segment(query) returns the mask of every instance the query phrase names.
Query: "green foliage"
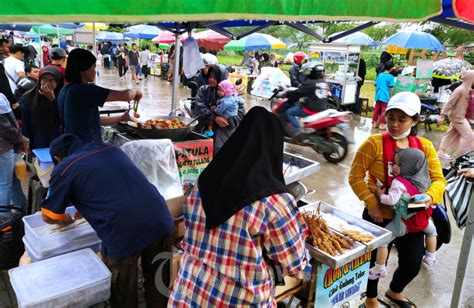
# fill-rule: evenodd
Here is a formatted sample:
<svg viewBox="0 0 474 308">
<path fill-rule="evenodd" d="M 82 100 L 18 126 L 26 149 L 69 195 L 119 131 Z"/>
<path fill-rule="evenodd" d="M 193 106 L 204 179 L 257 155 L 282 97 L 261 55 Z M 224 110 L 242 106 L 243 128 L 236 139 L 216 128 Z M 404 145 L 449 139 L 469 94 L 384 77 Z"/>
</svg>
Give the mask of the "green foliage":
<svg viewBox="0 0 474 308">
<path fill-rule="evenodd" d="M 459 46 L 464 45 L 466 46 L 470 44 L 474 43 L 474 31 L 466 30 L 444 25 L 434 24 L 428 24 L 434 26 L 430 29 L 424 31 L 430 33 L 440 40 L 440 42 L 446 46 Z"/>
<path fill-rule="evenodd" d="M 112 25 L 108 27 L 105 31 L 111 32 L 115 32 L 122 33 L 126 32 L 126 27 L 123 25 L 117 24 Z"/>
<path fill-rule="evenodd" d="M 381 26 L 377 25 L 363 30 L 362 32 L 368 35 L 376 41 L 381 42 L 385 39 L 394 34 L 400 29 L 400 25 L 398 24 L 388 24 L 390 25 L 385 25 Z"/>
</svg>

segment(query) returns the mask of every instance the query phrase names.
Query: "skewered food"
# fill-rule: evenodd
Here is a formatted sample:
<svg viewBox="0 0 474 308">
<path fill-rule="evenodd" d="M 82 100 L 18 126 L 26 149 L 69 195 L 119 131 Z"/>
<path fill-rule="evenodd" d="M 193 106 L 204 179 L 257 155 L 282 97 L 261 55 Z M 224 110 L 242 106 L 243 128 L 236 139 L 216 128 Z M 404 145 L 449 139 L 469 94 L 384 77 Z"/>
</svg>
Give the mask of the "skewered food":
<svg viewBox="0 0 474 308">
<path fill-rule="evenodd" d="M 323 218 L 319 215 L 313 215 L 308 213 L 304 213 L 303 217 L 305 221 L 308 226 L 310 234 L 308 238 L 309 242 L 316 247 L 324 251 L 333 256 L 344 253 L 344 249 L 351 249 L 353 246 L 351 242 L 345 239 L 339 235 L 330 230 Z"/>
<path fill-rule="evenodd" d="M 185 127 L 185 123 L 177 118 L 172 118 L 171 120 L 167 119 L 165 119 L 147 120 L 143 126 L 142 124 L 142 128 L 151 128 L 151 126 L 153 126 L 158 129 L 170 129 L 183 128 Z"/>
<path fill-rule="evenodd" d="M 342 233 L 347 236 L 355 240 L 360 242 L 365 243 L 372 241 L 374 238 L 374 237 L 371 233 L 366 231 L 348 230 L 342 230 Z"/>
</svg>

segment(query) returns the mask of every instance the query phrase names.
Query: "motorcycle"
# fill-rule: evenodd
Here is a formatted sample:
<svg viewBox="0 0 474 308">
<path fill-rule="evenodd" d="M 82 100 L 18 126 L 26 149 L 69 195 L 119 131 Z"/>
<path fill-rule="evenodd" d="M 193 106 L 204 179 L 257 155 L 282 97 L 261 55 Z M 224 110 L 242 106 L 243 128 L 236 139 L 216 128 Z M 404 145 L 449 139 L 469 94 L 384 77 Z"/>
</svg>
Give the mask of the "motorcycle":
<svg viewBox="0 0 474 308">
<path fill-rule="evenodd" d="M 347 156 L 349 143 L 353 143 L 352 136 L 348 122 L 351 116 L 352 112 L 342 112 L 332 109 L 328 109 L 308 116 L 301 119 L 302 125 L 302 132 L 292 137 L 287 131 L 283 141 L 293 144 L 310 147 L 318 153 L 322 154 L 327 161 L 335 164 L 341 162 Z M 278 96 L 282 89 L 275 89 L 270 101 L 274 101 L 274 105 L 272 108 L 272 112 L 277 115 L 286 127 L 287 123 L 285 116 L 285 112 L 288 108 L 287 98 L 281 98 L 277 100 L 273 100 Z"/>
</svg>

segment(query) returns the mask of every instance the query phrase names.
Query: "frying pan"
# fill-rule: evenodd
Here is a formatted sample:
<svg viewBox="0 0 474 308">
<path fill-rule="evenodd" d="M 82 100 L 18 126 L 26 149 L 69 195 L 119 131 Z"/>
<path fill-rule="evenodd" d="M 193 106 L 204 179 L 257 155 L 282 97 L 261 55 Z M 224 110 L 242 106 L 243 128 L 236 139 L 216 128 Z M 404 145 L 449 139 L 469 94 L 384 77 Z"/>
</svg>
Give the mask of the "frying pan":
<svg viewBox="0 0 474 308">
<path fill-rule="evenodd" d="M 174 141 L 177 140 L 184 139 L 187 135 L 191 133 L 194 127 L 198 123 L 193 119 L 176 116 L 158 116 L 150 118 L 152 120 L 160 119 L 167 120 L 172 120 L 173 118 L 177 118 L 185 124 L 185 127 L 181 128 L 163 129 L 159 129 L 154 127 L 150 128 L 143 128 L 140 123 L 136 123 L 130 124 L 130 122 L 127 124 L 141 137 L 147 139 L 170 139 Z"/>
</svg>

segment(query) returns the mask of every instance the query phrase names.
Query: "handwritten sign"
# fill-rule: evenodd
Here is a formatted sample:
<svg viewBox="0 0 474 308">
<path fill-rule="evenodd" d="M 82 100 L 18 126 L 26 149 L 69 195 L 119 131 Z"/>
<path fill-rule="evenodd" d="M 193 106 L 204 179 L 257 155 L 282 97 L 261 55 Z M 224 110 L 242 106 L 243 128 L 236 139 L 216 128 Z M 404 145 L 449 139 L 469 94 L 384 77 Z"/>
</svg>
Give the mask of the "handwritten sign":
<svg viewBox="0 0 474 308">
<path fill-rule="evenodd" d="M 411 92 L 415 92 L 417 88 L 416 79 L 412 77 L 402 76 L 398 76 L 395 82 L 394 90 L 393 91 L 393 95 L 394 95 L 401 92 L 407 91 Z"/>
<path fill-rule="evenodd" d="M 368 274 L 370 265 L 371 254 L 370 252 L 346 264 L 339 268 L 331 268 L 326 265 L 322 265 L 322 270 L 318 272 L 316 288 L 316 300 L 315 307 L 341 307 L 343 303 L 350 302 L 350 307 L 358 307 L 362 304 L 363 300 L 362 294 L 366 291 L 368 278 Z"/>
<path fill-rule="evenodd" d="M 195 184 L 200 173 L 205 169 L 212 159 L 213 155 L 213 139 L 202 139 L 202 140 L 178 142 L 174 142 L 174 147 L 176 156 L 176 160 L 183 186 L 183 190 L 185 193 Z"/>
<path fill-rule="evenodd" d="M 433 61 L 429 60 L 418 60 L 416 64 L 416 79 L 431 79 L 433 76 Z"/>
</svg>

